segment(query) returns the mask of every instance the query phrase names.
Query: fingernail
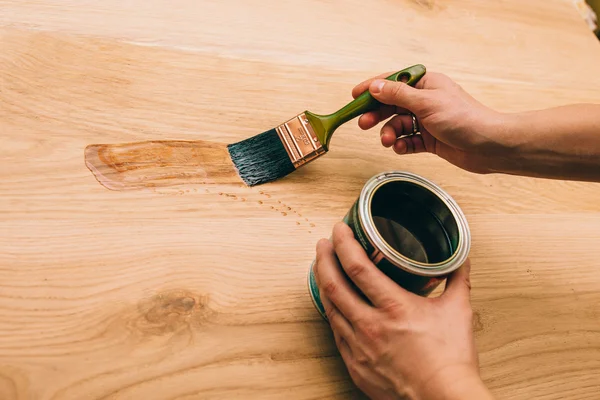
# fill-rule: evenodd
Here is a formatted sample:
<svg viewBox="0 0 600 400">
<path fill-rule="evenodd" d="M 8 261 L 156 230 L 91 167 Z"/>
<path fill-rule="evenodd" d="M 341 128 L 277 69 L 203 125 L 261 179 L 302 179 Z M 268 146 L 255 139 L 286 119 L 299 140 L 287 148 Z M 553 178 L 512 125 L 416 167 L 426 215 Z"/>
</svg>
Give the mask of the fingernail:
<svg viewBox="0 0 600 400">
<path fill-rule="evenodd" d="M 371 85 L 371 92 L 376 94 L 381 92 L 382 91 L 385 84 L 386 83 L 385 80 L 375 80 Z"/>
</svg>

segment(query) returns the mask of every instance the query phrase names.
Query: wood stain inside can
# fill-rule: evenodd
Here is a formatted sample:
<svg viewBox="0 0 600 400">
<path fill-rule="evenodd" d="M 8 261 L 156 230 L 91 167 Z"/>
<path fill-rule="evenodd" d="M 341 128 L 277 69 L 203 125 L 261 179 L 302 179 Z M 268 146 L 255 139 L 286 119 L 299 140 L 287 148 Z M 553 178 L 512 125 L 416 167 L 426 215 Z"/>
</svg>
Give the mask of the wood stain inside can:
<svg viewBox="0 0 600 400">
<path fill-rule="evenodd" d="M 399 285 L 418 295 L 427 296 L 444 280 L 447 275 L 462 265 L 467 258 L 470 247 L 470 233 L 465 216 L 452 198 L 435 184 L 417 175 L 400 172 L 390 172 L 380 174 L 370 179 L 365 185 L 358 199 L 343 220 L 352 230 L 354 235 L 375 265 Z M 325 317 L 318 290 L 311 265 L 309 273 L 309 291 L 317 309 Z"/>
<path fill-rule="evenodd" d="M 381 234 L 386 242 L 403 254 L 410 258 L 424 263 L 428 262 L 428 256 L 425 247 L 419 239 L 414 234 L 394 220 L 388 218 L 377 216 L 373 216 L 374 222 L 377 229 Z"/>
<path fill-rule="evenodd" d="M 450 210 L 435 193 L 423 186 L 413 182 L 400 180 L 391 180 L 375 188 L 370 196 L 370 204 L 368 214 L 360 222 L 362 226 L 372 218 L 376 234 L 399 255 L 413 261 L 425 264 L 434 264 L 442 262 L 450 258 L 458 242 L 458 228 Z"/>
</svg>

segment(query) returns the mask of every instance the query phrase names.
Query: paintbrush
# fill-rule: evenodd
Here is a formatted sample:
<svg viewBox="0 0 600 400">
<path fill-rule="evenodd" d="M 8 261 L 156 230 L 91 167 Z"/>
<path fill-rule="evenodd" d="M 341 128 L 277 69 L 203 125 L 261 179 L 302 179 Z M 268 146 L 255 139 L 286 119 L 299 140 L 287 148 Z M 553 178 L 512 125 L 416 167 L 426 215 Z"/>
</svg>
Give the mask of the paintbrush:
<svg viewBox="0 0 600 400">
<path fill-rule="evenodd" d="M 275 128 L 236 143 L 228 145 L 228 150 L 232 161 L 239 175 L 248 186 L 254 186 L 281 178 L 323 155 L 328 151 L 331 138 L 335 130 L 343 124 L 364 113 L 377 109 L 381 105 L 367 90 L 347 105 L 333 114 L 325 115 L 317 115 L 307 110 Z M 401 81 L 413 87 L 426 72 L 424 65 L 418 64 L 395 73 L 385 79 L 395 81 Z"/>
</svg>

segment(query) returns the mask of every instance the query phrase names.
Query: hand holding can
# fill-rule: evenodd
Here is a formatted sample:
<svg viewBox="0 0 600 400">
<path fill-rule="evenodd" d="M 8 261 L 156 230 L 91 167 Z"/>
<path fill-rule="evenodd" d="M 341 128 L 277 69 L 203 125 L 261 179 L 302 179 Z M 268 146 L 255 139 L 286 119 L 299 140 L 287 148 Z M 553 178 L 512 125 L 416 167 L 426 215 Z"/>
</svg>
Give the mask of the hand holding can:
<svg viewBox="0 0 600 400">
<path fill-rule="evenodd" d="M 486 399 L 492 398 L 479 377 L 477 354 L 473 339 L 470 300 L 469 262 L 451 274 L 443 294 L 438 298 L 432 299 L 417 295 L 400 287 L 373 264 L 349 228 L 342 222 L 334 228 L 332 240 L 321 240 L 317 247 L 317 256 L 314 268 L 317 285 L 321 293 L 321 300 L 333 332 L 337 346 L 355 384 L 371 398 Z M 359 295 L 353 285 L 365 296 Z"/>
</svg>

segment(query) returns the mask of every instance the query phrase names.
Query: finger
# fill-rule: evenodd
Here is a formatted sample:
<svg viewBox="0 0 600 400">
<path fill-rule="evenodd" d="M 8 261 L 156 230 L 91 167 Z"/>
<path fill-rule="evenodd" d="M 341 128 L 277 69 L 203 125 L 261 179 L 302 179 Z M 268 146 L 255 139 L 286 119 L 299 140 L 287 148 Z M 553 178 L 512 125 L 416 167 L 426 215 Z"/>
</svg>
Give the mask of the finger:
<svg viewBox="0 0 600 400">
<path fill-rule="evenodd" d="M 377 114 L 374 112 L 369 112 L 360 116 L 358 120 L 358 126 L 363 130 L 367 130 L 372 128 L 378 124 L 379 120 Z"/>
<path fill-rule="evenodd" d="M 381 137 L 382 143 L 385 147 L 389 147 L 393 146 L 396 142 L 398 137 L 404 135 L 408 135 L 413 133 L 413 123 L 412 116 L 407 114 L 402 114 L 394 117 L 385 123 L 381 130 Z"/>
<path fill-rule="evenodd" d="M 382 105 L 379 109 L 372 111 L 366 113 L 360 116 L 358 124 L 360 128 L 364 130 L 370 129 L 375 126 L 380 122 L 389 118 L 396 113 L 396 107 L 387 105 Z"/>
<path fill-rule="evenodd" d="M 442 296 L 445 298 L 456 300 L 464 300 L 469 301 L 470 299 L 471 284 L 470 279 L 470 260 L 467 260 L 460 268 L 452 273 L 448 278 L 444 292 Z"/>
<path fill-rule="evenodd" d="M 420 135 L 424 145 L 424 151 L 436 154 L 437 150 L 437 147 L 438 143 L 436 138 L 428 132 L 426 128 L 422 126 L 420 126 L 421 135 Z"/>
<path fill-rule="evenodd" d="M 428 72 L 413 86 L 418 89 L 434 89 L 447 86 L 454 83 L 451 78 L 442 73 Z M 388 72 L 366 80 L 355 86 L 352 90 L 352 95 L 354 99 L 367 90 L 368 90 L 372 82 L 379 79 L 384 79 L 391 75 L 394 72 Z"/>
<path fill-rule="evenodd" d="M 325 295 L 321 299 L 323 306 L 325 310 L 327 319 L 333 332 L 338 334 L 342 337 L 347 341 L 353 341 L 355 337 L 354 329 L 349 322 Z"/>
<path fill-rule="evenodd" d="M 371 307 L 352 289 L 349 282 L 343 275 L 332 245 L 329 240 L 324 239 L 318 242 L 317 249 L 316 266 L 315 275 L 320 293 L 323 297 L 327 297 L 336 308 L 350 321 L 356 320 L 358 316 L 363 315 L 371 311 Z"/>
<path fill-rule="evenodd" d="M 353 88 L 352 93 L 353 98 L 356 98 L 369 89 L 370 84 L 375 80 L 380 79 L 385 79 L 395 72 L 388 72 L 386 73 L 380 74 L 372 78 L 370 78 L 360 83 Z M 406 82 L 409 77 L 401 76 L 401 82 Z"/>
<path fill-rule="evenodd" d="M 394 151 L 398 154 L 412 154 L 417 153 L 426 152 L 426 147 L 422 135 L 414 135 L 397 139 L 393 146 L 394 146 Z"/>
<path fill-rule="evenodd" d="M 383 73 L 376 76 L 372 78 L 370 78 L 362 82 L 355 86 L 352 90 L 352 94 L 353 98 L 357 98 L 361 94 L 366 91 L 367 91 L 372 81 L 376 79 L 384 79 L 393 74 L 395 72 L 386 72 L 388 73 Z"/>
<path fill-rule="evenodd" d="M 415 87 L 419 89 L 436 89 L 444 87 L 455 84 L 453 80 L 444 74 L 440 73 L 432 72 L 428 72 L 416 83 Z"/>
<path fill-rule="evenodd" d="M 396 284 L 373 264 L 362 247 L 354 237 L 352 230 L 345 223 L 339 223 L 334 227 L 333 236 L 334 248 L 345 272 L 363 294 L 366 295 L 373 305 L 384 308 L 393 303 L 399 302 L 402 303 L 410 300 L 410 293 L 406 291 Z M 349 319 L 351 323 L 355 320 L 352 318 Z"/>
<path fill-rule="evenodd" d="M 350 366 L 353 361 L 353 354 L 352 349 L 346 340 L 338 331 L 332 330 L 336 346 L 346 366 Z"/>
<path fill-rule="evenodd" d="M 388 127 L 384 126 L 381 131 L 381 142 L 384 147 L 388 148 L 393 146 L 396 142 L 397 138 L 395 130 L 391 127 L 387 126 Z"/>
<path fill-rule="evenodd" d="M 346 366 L 353 362 L 353 354 L 350 346 L 346 341 L 346 340 L 338 335 L 334 332 L 334 336 L 337 348 Z"/>
<path fill-rule="evenodd" d="M 393 105 L 410 110 L 418 114 L 418 112 L 426 102 L 427 96 L 430 94 L 426 91 L 417 89 L 404 83 L 398 82 L 394 82 L 383 79 L 378 79 L 373 81 L 369 87 L 370 92 L 375 99 L 385 104 Z"/>
</svg>

